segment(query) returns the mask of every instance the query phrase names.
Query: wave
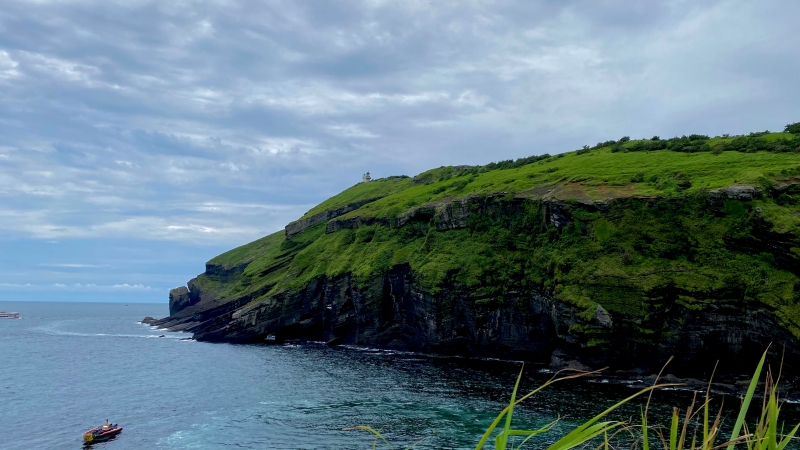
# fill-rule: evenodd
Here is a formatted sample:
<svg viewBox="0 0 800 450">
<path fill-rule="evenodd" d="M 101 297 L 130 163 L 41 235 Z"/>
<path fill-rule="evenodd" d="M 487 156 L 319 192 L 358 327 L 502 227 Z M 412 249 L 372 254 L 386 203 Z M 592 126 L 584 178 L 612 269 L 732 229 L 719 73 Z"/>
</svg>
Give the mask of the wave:
<svg viewBox="0 0 800 450">
<path fill-rule="evenodd" d="M 175 339 L 180 340 L 186 337 L 180 334 L 176 335 L 169 335 L 165 334 L 161 335 L 126 334 L 118 333 L 87 333 L 64 331 L 51 328 L 40 328 L 36 330 L 46 334 L 56 336 L 66 336 L 89 337 L 108 337 L 131 338 L 154 338 Z"/>
</svg>

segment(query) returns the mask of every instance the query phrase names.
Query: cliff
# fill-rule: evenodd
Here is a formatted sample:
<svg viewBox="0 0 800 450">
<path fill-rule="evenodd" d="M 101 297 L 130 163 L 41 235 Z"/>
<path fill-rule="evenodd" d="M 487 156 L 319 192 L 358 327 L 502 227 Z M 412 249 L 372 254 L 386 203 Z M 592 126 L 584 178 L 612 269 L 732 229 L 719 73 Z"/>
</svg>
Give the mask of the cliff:
<svg viewBox="0 0 800 450">
<path fill-rule="evenodd" d="M 412 178 L 398 177 L 359 184 L 328 200 L 283 230 L 209 260 L 204 273 L 170 293 L 170 316 L 154 322 L 156 326 L 193 332 L 197 340 L 245 342 L 297 339 L 398 348 L 442 354 L 475 355 L 532 360 L 560 365 L 576 364 L 655 372 L 669 356 L 677 357 L 670 370 L 690 376 L 707 376 L 718 359 L 723 373 L 747 372 L 766 346 L 786 352 L 785 371 L 797 374 L 800 366 L 800 218 L 800 138 L 788 133 L 758 133 L 734 138 L 678 138 L 667 141 L 608 141 L 593 148 L 551 157 L 547 155 L 474 167 L 441 167 Z"/>
</svg>

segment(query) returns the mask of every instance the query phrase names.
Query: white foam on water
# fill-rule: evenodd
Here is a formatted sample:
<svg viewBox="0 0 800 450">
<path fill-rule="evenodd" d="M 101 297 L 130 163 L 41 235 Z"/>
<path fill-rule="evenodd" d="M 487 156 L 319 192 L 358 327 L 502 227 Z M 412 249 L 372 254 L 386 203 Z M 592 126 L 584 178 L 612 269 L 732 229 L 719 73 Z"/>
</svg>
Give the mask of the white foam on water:
<svg viewBox="0 0 800 450">
<path fill-rule="evenodd" d="M 53 336 L 65 336 L 88 337 L 111 337 L 134 338 L 162 338 L 162 336 L 153 334 L 152 335 L 136 334 L 110 333 L 83 333 L 58 330 L 56 325 L 48 327 L 41 327 L 35 328 L 35 330 Z M 186 337 L 181 334 L 177 333 L 172 333 L 168 334 L 164 333 L 163 338 L 166 339 L 181 339 Z"/>
</svg>

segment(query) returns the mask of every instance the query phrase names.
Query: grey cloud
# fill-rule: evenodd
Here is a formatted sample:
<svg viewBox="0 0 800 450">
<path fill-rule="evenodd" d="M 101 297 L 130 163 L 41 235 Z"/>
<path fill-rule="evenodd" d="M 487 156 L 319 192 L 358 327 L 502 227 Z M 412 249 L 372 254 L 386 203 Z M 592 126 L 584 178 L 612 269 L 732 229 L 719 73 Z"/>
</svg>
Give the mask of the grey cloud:
<svg viewBox="0 0 800 450">
<path fill-rule="evenodd" d="M 556 153 L 622 135 L 640 136 L 736 132 L 778 127 L 800 116 L 800 91 L 794 85 L 800 62 L 800 43 L 793 19 L 800 14 L 800 5 L 790 1 L 635 2 L 625 1 L 453 1 L 199 2 L 111 1 L 24 2 L 12 0 L 4 3 L 0 26 L 0 198 L 15 219 L 0 221 L 0 228 L 40 239 L 123 235 L 137 229 L 141 239 L 189 241 L 203 235 L 239 243 L 279 228 L 316 203 L 358 181 L 361 172 L 369 169 L 378 175 L 411 174 L 443 164 L 475 164 L 545 152 Z"/>
</svg>

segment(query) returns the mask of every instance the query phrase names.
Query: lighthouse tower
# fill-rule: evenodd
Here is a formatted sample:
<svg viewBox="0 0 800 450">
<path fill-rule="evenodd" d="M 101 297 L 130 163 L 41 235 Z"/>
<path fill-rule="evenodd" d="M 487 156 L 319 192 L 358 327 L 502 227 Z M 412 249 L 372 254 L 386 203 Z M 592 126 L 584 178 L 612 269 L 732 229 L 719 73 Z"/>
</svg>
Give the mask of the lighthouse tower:
<svg viewBox="0 0 800 450">
<path fill-rule="evenodd" d="M 369 173 L 369 171 L 364 174 L 363 174 L 362 178 L 362 182 L 367 182 L 371 181 L 370 171 Z"/>
</svg>

